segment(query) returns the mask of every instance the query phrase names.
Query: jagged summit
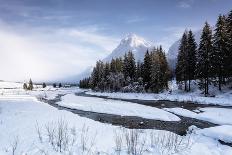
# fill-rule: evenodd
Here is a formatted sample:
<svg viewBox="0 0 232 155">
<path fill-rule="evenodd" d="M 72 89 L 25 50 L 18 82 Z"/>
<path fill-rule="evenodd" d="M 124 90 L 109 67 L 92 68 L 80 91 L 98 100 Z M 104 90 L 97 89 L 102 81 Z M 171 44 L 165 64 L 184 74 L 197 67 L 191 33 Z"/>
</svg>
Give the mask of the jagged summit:
<svg viewBox="0 0 232 155">
<path fill-rule="evenodd" d="M 143 38 L 132 33 L 133 34 L 128 34 L 126 37 L 121 40 L 119 45 L 114 49 L 110 55 L 106 57 L 103 61 L 111 61 L 112 57 L 113 58 L 123 57 L 128 51 L 132 51 L 135 57 L 136 61 L 142 61 L 146 51 L 148 50 L 146 49 L 151 49 L 153 47 L 151 43 L 147 41 Z"/>
</svg>

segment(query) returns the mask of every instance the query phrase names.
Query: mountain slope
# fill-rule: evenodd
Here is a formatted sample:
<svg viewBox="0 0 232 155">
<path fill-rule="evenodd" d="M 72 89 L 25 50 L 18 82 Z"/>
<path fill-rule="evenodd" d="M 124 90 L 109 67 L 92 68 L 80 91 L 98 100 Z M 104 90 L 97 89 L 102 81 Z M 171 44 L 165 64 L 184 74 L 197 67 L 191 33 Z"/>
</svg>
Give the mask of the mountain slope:
<svg viewBox="0 0 232 155">
<path fill-rule="evenodd" d="M 153 47 L 152 44 L 147 41 L 141 37 L 138 36 L 134 34 L 131 34 L 125 37 L 125 38 L 121 40 L 120 44 L 113 50 L 111 54 L 104 59 L 102 60 L 105 62 L 109 62 L 113 58 L 123 57 L 128 51 L 132 51 L 135 57 L 135 60 L 138 61 L 143 61 L 144 56 L 147 50 L 147 49 L 151 49 Z"/>
</svg>

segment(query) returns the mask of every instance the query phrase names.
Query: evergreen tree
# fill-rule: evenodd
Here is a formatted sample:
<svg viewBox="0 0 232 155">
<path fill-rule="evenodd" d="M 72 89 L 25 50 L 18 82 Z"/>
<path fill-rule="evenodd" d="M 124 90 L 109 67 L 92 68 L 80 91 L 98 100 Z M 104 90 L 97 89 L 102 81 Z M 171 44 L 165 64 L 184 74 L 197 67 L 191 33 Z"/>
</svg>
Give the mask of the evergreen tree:
<svg viewBox="0 0 232 155">
<path fill-rule="evenodd" d="M 144 57 L 143 72 L 143 80 L 145 87 L 146 91 L 150 86 L 150 82 L 151 76 L 150 78 L 151 74 L 151 56 L 148 50 L 147 51 Z"/>
<path fill-rule="evenodd" d="M 225 69 L 228 77 L 232 77 L 232 62 L 231 64 L 232 56 L 232 9 L 229 13 L 228 17 L 226 18 L 226 22 L 227 38 L 228 43 L 227 46 L 227 53 L 228 51 L 225 62 L 225 66 L 228 66 Z"/>
<path fill-rule="evenodd" d="M 212 31 L 209 24 L 206 22 L 204 27 L 202 33 L 200 41 L 199 48 L 197 52 L 197 64 L 196 71 L 197 77 L 201 80 L 200 85 L 201 86 L 203 85 L 204 92 L 205 96 L 209 94 L 208 89 L 209 91 L 208 85 L 209 87 L 209 82 L 210 70 L 209 72 L 210 66 L 210 55 L 211 55 L 213 50 L 212 41 Z"/>
<path fill-rule="evenodd" d="M 167 89 L 168 87 L 168 81 L 171 75 L 170 71 L 166 57 L 165 53 L 162 48 L 162 47 L 161 45 L 158 51 L 159 55 L 159 61 L 160 59 L 159 64 L 160 62 L 161 75 L 162 89 L 165 88 Z"/>
<path fill-rule="evenodd" d="M 116 73 L 116 69 L 117 71 L 116 66 L 116 60 L 114 59 L 112 59 L 110 65 L 110 70 L 112 73 Z"/>
<path fill-rule="evenodd" d="M 28 90 L 33 90 L 33 83 L 31 79 L 30 78 L 28 86 Z"/>
<path fill-rule="evenodd" d="M 110 64 L 109 63 L 105 63 L 104 68 L 104 78 L 106 79 L 110 72 Z"/>
<path fill-rule="evenodd" d="M 53 83 L 53 87 L 56 88 L 56 83 Z"/>
<path fill-rule="evenodd" d="M 103 87 L 102 79 L 105 80 L 103 79 L 104 75 L 104 65 L 102 61 L 97 61 L 96 66 L 95 66 L 91 75 L 91 85 L 92 89 L 100 89 L 98 88 Z"/>
<path fill-rule="evenodd" d="M 46 84 L 44 83 L 42 83 L 42 88 L 45 88 L 46 86 Z"/>
<path fill-rule="evenodd" d="M 135 59 L 133 54 L 130 50 L 127 55 L 126 53 L 124 57 L 123 68 L 123 72 L 126 79 L 127 79 L 129 76 L 132 81 L 133 81 L 135 77 L 135 69 L 136 71 Z"/>
<path fill-rule="evenodd" d="M 23 89 L 25 90 L 29 89 L 27 87 L 27 84 L 25 82 L 23 85 Z"/>
<path fill-rule="evenodd" d="M 116 60 L 116 72 L 119 73 L 123 71 L 123 62 L 121 56 L 120 58 L 116 58 L 115 62 Z"/>
<path fill-rule="evenodd" d="M 214 49 L 211 55 L 211 74 L 212 76 L 216 76 L 218 79 L 218 83 L 219 89 L 221 92 L 221 86 L 223 81 L 224 81 L 227 65 L 226 60 L 228 56 L 228 48 L 227 50 L 228 44 L 226 28 L 226 20 L 225 16 L 220 15 L 218 18 L 216 26 L 215 33 L 213 37 L 213 43 Z"/>
<path fill-rule="evenodd" d="M 192 81 L 195 77 L 196 63 L 196 59 L 197 45 L 193 34 L 191 30 L 188 32 L 187 47 L 187 69 L 188 79 L 189 83 L 188 90 L 189 91 L 191 90 L 190 85 L 191 87 L 191 79 Z"/>
<path fill-rule="evenodd" d="M 142 78 L 143 74 L 142 76 L 143 68 L 143 63 L 142 63 L 139 61 L 138 60 L 136 67 L 136 78 L 135 76 L 137 82 L 139 78 Z M 141 82 L 141 79 L 140 80 Z"/>
<path fill-rule="evenodd" d="M 60 84 L 59 82 L 59 88 L 63 87 L 62 86 L 61 82 Z"/>
<path fill-rule="evenodd" d="M 161 46 L 158 48 L 153 50 L 151 54 L 150 53 L 151 59 L 151 72 L 150 76 L 151 80 L 150 84 L 150 90 L 153 92 L 158 93 L 166 88 L 167 90 L 168 86 L 168 80 L 170 75 L 170 71 L 168 67 L 168 63 L 167 62 L 165 53 L 162 48 Z"/>
<path fill-rule="evenodd" d="M 179 83 L 183 81 L 184 81 L 185 87 L 185 91 L 187 91 L 187 80 L 188 74 L 187 76 L 188 67 L 187 56 L 188 50 L 187 52 L 188 48 L 188 40 L 186 32 L 185 32 L 182 37 L 181 42 L 179 48 L 179 50 L 177 60 L 176 71 L 175 69 L 176 75 L 176 81 Z"/>
</svg>

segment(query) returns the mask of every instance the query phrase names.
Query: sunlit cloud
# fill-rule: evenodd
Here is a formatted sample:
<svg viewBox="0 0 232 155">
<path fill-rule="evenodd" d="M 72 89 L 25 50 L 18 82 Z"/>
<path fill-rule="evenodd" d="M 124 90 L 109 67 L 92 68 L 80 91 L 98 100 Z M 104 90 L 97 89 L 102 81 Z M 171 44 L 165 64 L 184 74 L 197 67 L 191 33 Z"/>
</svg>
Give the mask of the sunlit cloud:
<svg viewBox="0 0 232 155">
<path fill-rule="evenodd" d="M 88 32 L 87 30 L 75 28 L 58 29 L 42 28 L 20 28 L 20 31 L 17 31 L 17 27 L 12 27 L 6 24 L 0 24 L 0 43 L 1 41 L 0 49 L 0 75 L 1 79 L 5 80 L 22 81 L 31 78 L 38 81 L 59 79 L 80 73 L 87 67 L 93 65 L 97 59 L 101 59 L 115 47 L 118 39 L 100 34 L 95 31 Z"/>
</svg>

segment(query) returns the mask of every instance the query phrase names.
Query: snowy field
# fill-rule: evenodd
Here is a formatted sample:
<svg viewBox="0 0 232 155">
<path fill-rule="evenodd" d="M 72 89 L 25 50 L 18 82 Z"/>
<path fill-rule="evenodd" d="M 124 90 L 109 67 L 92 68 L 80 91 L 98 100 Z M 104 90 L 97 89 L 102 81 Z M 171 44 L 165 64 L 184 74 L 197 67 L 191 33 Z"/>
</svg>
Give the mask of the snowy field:
<svg viewBox="0 0 232 155">
<path fill-rule="evenodd" d="M 126 115 L 132 115 L 136 114 L 142 117 L 150 117 L 166 119 L 179 119 L 175 115 L 161 109 L 153 108 L 148 108 L 138 105 L 132 111 L 132 103 L 108 100 L 102 100 L 95 98 L 75 97 L 73 93 L 83 91 L 77 88 L 56 89 L 52 88 L 41 89 L 40 88 L 28 93 L 20 88 L 2 90 L 0 97 L 0 154 L 3 155 L 38 155 L 71 154 L 75 155 L 86 154 L 114 155 L 119 154 L 124 155 L 128 154 L 145 155 L 180 154 L 197 155 L 201 154 L 208 155 L 232 155 L 232 148 L 221 144 L 216 140 L 220 139 L 228 142 L 232 142 L 231 127 L 230 120 L 222 122 L 224 118 L 216 118 L 214 119 L 223 125 L 215 127 L 203 129 L 197 129 L 193 125 L 186 136 L 179 136 L 173 133 L 161 130 L 131 130 L 102 123 L 85 118 L 64 110 L 59 110 L 45 103 L 38 101 L 36 97 L 46 97 L 50 99 L 59 94 L 67 94 L 62 99 L 61 104 L 74 107 L 80 109 L 101 112 L 105 110 L 107 114 L 111 112 Z M 211 113 L 216 113 L 215 109 L 204 109 L 202 115 L 207 112 L 210 117 Z M 125 103 L 123 109 L 113 110 L 118 107 Z M 155 112 L 162 116 L 151 116 Z M 105 104 L 101 110 L 98 104 Z M 195 113 L 193 117 L 203 117 Z M 142 108 L 141 113 L 136 108 Z M 217 115 L 223 114 L 224 110 Z"/>
</svg>

